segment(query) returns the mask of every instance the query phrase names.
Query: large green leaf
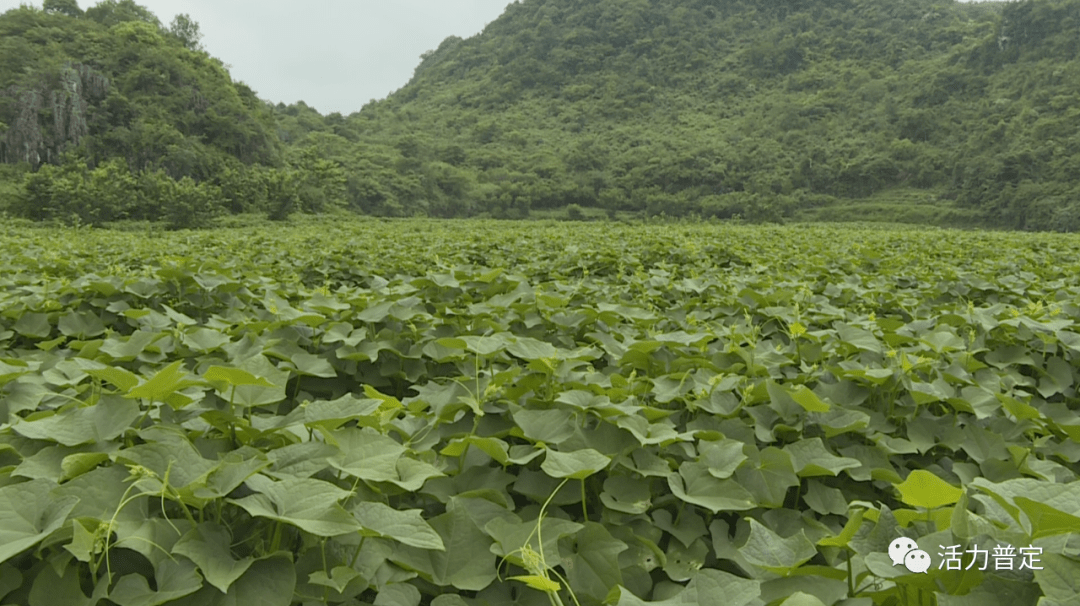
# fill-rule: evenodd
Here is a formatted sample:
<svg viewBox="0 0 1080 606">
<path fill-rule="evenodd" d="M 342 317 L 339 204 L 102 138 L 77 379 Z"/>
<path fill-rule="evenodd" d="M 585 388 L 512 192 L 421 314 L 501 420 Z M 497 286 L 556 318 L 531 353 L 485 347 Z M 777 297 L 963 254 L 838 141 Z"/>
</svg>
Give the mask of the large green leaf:
<svg viewBox="0 0 1080 606">
<path fill-rule="evenodd" d="M 752 518 L 749 518 L 750 533 L 746 542 L 740 549 L 741 554 L 750 563 L 784 575 L 815 556 L 818 551 L 802 531 L 785 538 L 781 537 L 773 531 Z"/>
<path fill-rule="evenodd" d="M 736 481 L 730 479 L 724 480 L 718 479 L 711 475 L 707 464 L 687 462 L 681 465 L 678 472 L 669 474 L 668 479 L 669 486 L 675 496 L 688 503 L 702 506 L 716 513 L 723 511 L 741 511 L 751 509 L 757 506 L 754 497 Z"/>
<path fill-rule="evenodd" d="M 157 372 L 153 377 L 140 385 L 130 390 L 125 396 L 129 398 L 142 398 L 153 401 L 163 401 L 172 394 L 188 386 L 197 384 L 197 382 L 186 378 L 189 376 L 183 368 L 183 361 L 179 360 Z"/>
<path fill-rule="evenodd" d="M 573 435 L 576 423 L 572 414 L 563 409 L 539 410 L 517 409 L 510 413 L 525 437 L 536 442 L 541 442 L 556 446 Z"/>
<path fill-rule="evenodd" d="M 94 606 L 107 596 L 109 586 L 105 583 L 98 583 L 90 597 L 86 596 L 81 587 L 79 568 L 74 565 L 68 565 L 58 569 L 52 566 L 44 566 L 33 580 L 29 593 L 28 602 L 30 606 Z"/>
<path fill-rule="evenodd" d="M 699 461 L 707 465 L 710 474 L 719 479 L 728 479 L 734 472 L 747 458 L 743 451 L 743 445 L 740 441 L 728 439 L 717 441 L 704 441 L 699 444 Z"/>
<path fill-rule="evenodd" d="M 489 536 L 480 530 L 461 506 L 450 506 L 447 512 L 429 520 L 429 524 L 441 537 L 445 550 L 439 551 L 403 545 L 394 553 L 393 559 L 429 577 L 434 584 L 442 586 L 452 586 L 460 590 L 477 591 L 484 589 L 496 578 L 495 556 L 488 548 L 494 543 Z"/>
<path fill-rule="evenodd" d="M 281 557 L 272 557 L 255 561 L 242 576 L 231 585 L 227 593 L 223 593 L 213 586 L 208 584 L 198 591 L 169 604 L 169 606 L 236 606 L 252 604 L 263 606 L 288 606 L 293 603 L 296 584 L 296 565 L 287 558 Z"/>
<path fill-rule="evenodd" d="M 750 464 L 744 464 L 737 469 L 733 480 L 752 494 L 755 501 L 764 507 L 782 507 L 789 488 L 799 485 L 799 479 L 795 474 L 790 455 L 786 452 L 774 447 L 768 447 L 751 457 Z"/>
<path fill-rule="evenodd" d="M 159 606 L 198 591 L 202 586 L 202 579 L 195 570 L 195 565 L 190 562 L 164 559 L 155 571 L 156 591 L 150 588 L 146 578 L 139 574 L 129 574 L 121 577 L 109 594 L 109 599 L 121 606 Z"/>
<path fill-rule="evenodd" d="M 417 548 L 444 551 L 445 547 L 440 536 L 422 517 L 421 510 L 413 509 L 401 511 L 379 502 L 360 501 L 352 509 L 352 513 L 363 527 L 363 532 L 373 531 L 376 536 L 383 536 Z"/>
<path fill-rule="evenodd" d="M 230 368 L 219 366 L 211 366 L 203 373 L 203 379 L 213 384 L 223 384 L 227 386 L 249 386 L 276 387 L 264 378 L 257 376 L 245 370 L 237 368 Z M 219 387 L 219 391 L 226 391 L 224 387 Z"/>
<path fill-rule="evenodd" d="M 1063 512 L 1044 503 L 1035 501 L 1023 496 L 1015 496 L 1013 500 L 1020 509 L 1027 517 L 1031 526 L 1030 534 L 1032 539 L 1061 534 L 1080 534 L 1080 517 Z"/>
<path fill-rule="evenodd" d="M 1035 563 L 1034 577 L 1045 597 L 1039 601 L 1062 606 L 1075 606 L 1080 603 L 1080 562 L 1077 558 L 1051 553 L 1039 557 L 1039 561 Z"/>
<path fill-rule="evenodd" d="M 760 594 L 760 582 L 741 578 L 726 572 L 717 570 L 703 569 L 696 574 L 683 590 L 673 597 L 659 601 L 646 601 L 638 598 L 622 586 L 618 587 L 616 606 L 745 606 L 754 602 Z"/>
<path fill-rule="evenodd" d="M 577 533 L 583 528 L 582 524 L 558 518 L 546 518 L 540 526 L 541 530 L 537 531 L 536 520 L 522 521 L 514 516 L 500 516 L 487 521 L 482 528 L 496 542 L 490 549 L 496 556 L 505 556 L 507 560 L 524 568 L 524 557 L 522 551 L 527 546 L 538 554 L 542 554 L 549 567 L 557 565 L 561 560 L 560 540 L 564 537 L 568 537 Z M 543 552 L 540 546 L 540 531 L 543 538 Z"/>
<path fill-rule="evenodd" d="M 243 375 L 230 375 L 235 380 L 243 380 L 247 381 L 253 378 L 255 382 L 247 382 L 239 384 L 231 384 L 222 377 L 222 381 L 216 386 L 219 396 L 226 401 L 232 401 L 236 404 L 247 407 L 260 406 L 279 402 L 286 397 L 285 388 L 289 375 L 288 371 L 278 370 L 264 355 L 260 354 L 248 358 L 238 365 L 238 370 L 244 371 Z M 222 369 L 226 371 L 235 369 Z"/>
<path fill-rule="evenodd" d="M 548 343 L 527 337 L 518 336 L 506 346 L 506 350 L 513 355 L 526 360 L 536 360 L 546 358 L 555 358 L 559 352 L 555 347 Z"/>
<path fill-rule="evenodd" d="M 551 477 L 558 478 L 583 479 L 605 468 L 611 463 L 611 458 L 604 455 L 593 449 L 589 448 L 565 453 L 552 450 L 548 450 L 544 461 L 541 465 L 541 469 Z"/>
<path fill-rule="evenodd" d="M 910 473 L 907 479 L 896 486 L 900 493 L 902 502 L 915 507 L 934 508 L 956 503 L 963 493 L 962 489 L 954 487 L 927 470 L 915 470 Z"/>
<path fill-rule="evenodd" d="M 604 525 L 593 522 L 586 522 L 583 528 L 573 535 L 564 539 L 569 561 L 564 563 L 567 581 L 576 594 L 588 596 L 598 601 L 603 600 L 613 587 L 623 582 L 622 570 L 618 556 L 629 548 L 625 543 L 613 537 Z"/>
<path fill-rule="evenodd" d="M 816 438 L 805 439 L 785 446 L 783 450 L 790 454 L 795 473 L 801 477 L 819 476 L 826 475 L 837 476 L 841 470 L 856 468 L 861 466 L 861 462 L 855 459 L 836 456 L 827 449 L 821 438 Z"/>
<path fill-rule="evenodd" d="M 213 522 L 204 522 L 186 533 L 173 547 L 172 552 L 186 557 L 196 564 L 206 581 L 224 593 L 256 560 L 250 556 L 238 559 L 232 556 L 231 549 L 232 538 L 227 528 Z"/>
<path fill-rule="evenodd" d="M 336 536 L 360 530 L 361 526 L 356 519 L 341 507 L 339 501 L 349 496 L 349 492 L 339 488 L 328 482 L 315 479 L 291 479 L 275 482 L 263 476 L 254 476 L 245 483 L 258 493 L 229 501 L 245 509 L 249 514 L 290 524 L 318 536 Z"/>
<path fill-rule="evenodd" d="M 41 440 L 57 442 L 66 446 L 76 446 L 82 444 L 106 442 L 122 434 L 140 416 L 140 408 L 137 403 L 121 399 L 117 396 L 105 396 L 96 405 L 75 407 L 31 421 L 18 420 L 11 426 L 14 431 L 26 437 Z"/>
<path fill-rule="evenodd" d="M 331 466 L 360 479 L 376 482 L 390 482 L 410 491 L 419 490 L 428 479 L 444 475 L 440 471 L 431 465 L 408 456 L 406 448 L 392 439 L 377 432 L 371 428 L 349 428 L 332 433 L 331 438 L 340 450 L 339 454 L 328 459 Z"/>
<path fill-rule="evenodd" d="M 62 526 L 78 501 L 77 497 L 69 496 L 56 497 L 49 492 L 55 487 L 55 483 L 45 480 L 39 479 L 0 487 L 0 563 L 37 544 L 44 538 Z"/>
</svg>

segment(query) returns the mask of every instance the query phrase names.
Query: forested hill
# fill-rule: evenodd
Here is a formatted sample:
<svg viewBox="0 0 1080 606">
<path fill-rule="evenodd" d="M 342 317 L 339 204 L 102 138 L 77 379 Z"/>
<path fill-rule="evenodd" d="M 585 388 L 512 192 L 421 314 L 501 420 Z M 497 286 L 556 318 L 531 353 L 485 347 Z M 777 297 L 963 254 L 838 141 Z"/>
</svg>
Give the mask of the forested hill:
<svg viewBox="0 0 1080 606">
<path fill-rule="evenodd" d="M 304 104 L 261 107 L 244 87 L 227 82 L 219 63 L 184 44 L 181 24 L 151 32 L 186 65 L 201 61 L 246 112 L 249 128 L 276 122 L 268 137 L 246 150 L 198 135 L 208 155 L 239 167 L 266 164 L 279 180 L 255 179 L 263 208 L 316 210 L 337 204 L 372 214 L 517 217 L 570 206 L 646 214 L 740 217 L 747 219 L 895 217 L 1029 229 L 1080 229 L 1080 0 L 1030 0 L 963 4 L 938 0 L 521 0 L 472 39 L 449 38 L 423 58 L 408 86 L 350 116 L 322 116 Z M 104 39 L 122 35 L 136 23 L 109 25 L 91 17 L 94 8 L 78 17 L 19 9 L 0 17 L 0 45 L 10 44 L 11 23 L 36 19 L 48 24 L 20 34 L 29 48 L 49 32 L 94 31 Z M 190 82 L 172 75 L 159 83 L 134 82 L 125 97 L 143 99 L 146 85 L 193 95 Z M 173 178 L 188 176 L 234 192 L 219 175 L 187 172 L 150 155 Z M 131 153 L 85 146 L 92 162 L 122 156 L 131 170 L 143 170 Z M 109 47 L 67 42 L 66 54 L 84 65 L 109 66 L 80 58 Z M 172 126 L 186 136 L 208 124 L 192 106 L 187 121 Z M 133 136 L 134 127 L 110 123 L 91 139 Z M 13 102 L 0 100 L 0 120 L 11 124 Z M 0 84 L 8 87 L 13 67 L 0 64 Z M 2 63 L 19 62 L 1 46 Z M 130 0 L 103 3 L 130 7 Z"/>
<path fill-rule="evenodd" d="M 285 215 L 306 200 L 310 209 L 319 210 L 325 190 L 332 192 L 334 179 L 312 186 L 314 179 L 341 169 L 281 144 L 272 108 L 244 84 L 232 80 L 224 64 L 201 49 L 198 24 L 182 14 L 166 27 L 147 9 L 130 0 L 106 0 L 83 11 L 74 0 L 45 0 L 42 9 L 24 6 L 0 14 L 0 209 L 36 218 L 96 224 L 121 219 L 165 219 L 176 228 L 208 224 L 216 214 L 257 210 Z M 318 196 L 300 197 L 301 190 L 318 190 Z"/>
<path fill-rule="evenodd" d="M 1077 59 L 1080 0 L 1053 0 L 966 4 L 936 0 L 526 0 L 513 4 L 477 38 L 447 40 L 420 64 L 412 81 L 397 93 L 328 128 L 333 132 L 386 146 L 357 152 L 333 135 L 317 135 L 322 150 L 359 164 L 420 165 L 429 212 L 439 214 L 478 210 L 511 216 L 567 204 L 658 213 L 768 218 L 808 214 L 806 210 L 888 193 L 933 213 L 953 206 L 961 219 L 977 214 L 993 225 L 1028 228 L 1075 226 L 1080 195 L 1080 66 Z M 408 190 L 373 174 L 357 201 L 366 208 L 410 207 Z"/>
</svg>

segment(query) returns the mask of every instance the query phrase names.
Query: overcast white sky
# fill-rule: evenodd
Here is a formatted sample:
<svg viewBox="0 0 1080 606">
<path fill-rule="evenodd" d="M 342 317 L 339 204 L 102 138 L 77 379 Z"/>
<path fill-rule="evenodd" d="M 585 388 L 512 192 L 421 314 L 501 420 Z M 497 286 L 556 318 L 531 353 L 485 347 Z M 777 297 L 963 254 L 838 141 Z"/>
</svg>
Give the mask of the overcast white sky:
<svg viewBox="0 0 1080 606">
<path fill-rule="evenodd" d="M 135 0 L 153 11 L 166 27 L 177 13 L 186 13 L 200 25 L 205 49 L 231 67 L 232 78 L 246 83 L 265 101 L 292 103 L 301 99 L 324 114 L 336 111 L 346 115 L 358 110 L 371 99 L 382 99 L 408 82 L 423 52 L 434 49 L 448 36 L 470 37 L 482 31 L 485 25 L 496 19 L 513 0 Z M 0 0 L 0 13 L 24 3 L 41 6 L 41 0 Z M 78 0 L 83 9 L 96 4 L 98 0 Z"/>
<path fill-rule="evenodd" d="M 407 84 L 423 52 L 435 49 L 448 36 L 472 37 L 500 15 L 513 0 L 253 0 L 135 0 L 155 14 L 166 27 L 177 13 L 186 13 L 201 26 L 203 48 L 227 64 L 234 79 L 242 81 L 255 90 L 260 97 L 269 101 L 291 103 L 301 99 L 324 114 L 336 111 L 346 115 L 358 110 L 371 99 L 380 99 Z M 0 0 L 0 13 L 25 3 L 41 7 L 41 0 Z M 97 0 L 78 0 L 82 9 L 98 4 Z"/>
</svg>

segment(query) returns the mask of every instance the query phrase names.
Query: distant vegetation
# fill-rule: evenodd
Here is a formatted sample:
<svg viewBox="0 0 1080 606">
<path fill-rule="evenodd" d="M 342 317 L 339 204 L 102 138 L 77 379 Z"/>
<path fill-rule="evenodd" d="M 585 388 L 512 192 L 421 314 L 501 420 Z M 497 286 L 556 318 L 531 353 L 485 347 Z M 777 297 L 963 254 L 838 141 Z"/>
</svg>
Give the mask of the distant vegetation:
<svg viewBox="0 0 1080 606">
<path fill-rule="evenodd" d="M 11 198 L 8 211 L 34 218 L 98 223 L 121 219 L 163 219 L 178 227 L 209 222 L 215 214 L 258 211 L 279 218 L 340 207 L 382 216 L 549 216 L 691 215 L 759 221 L 868 218 L 1039 230 L 1080 228 L 1080 37 L 1080 0 L 1032 0 L 965 4 L 935 0 L 817 0 L 752 2 L 739 0 L 526 0 L 514 3 L 480 35 L 467 40 L 452 37 L 424 56 L 408 86 L 350 115 L 322 115 L 304 103 L 268 105 L 199 47 L 198 25 L 183 14 L 167 27 L 133 0 L 107 0 L 83 12 L 73 0 L 48 0 L 43 9 L 19 8 L 0 15 L 0 162 L 0 196 Z"/>
</svg>

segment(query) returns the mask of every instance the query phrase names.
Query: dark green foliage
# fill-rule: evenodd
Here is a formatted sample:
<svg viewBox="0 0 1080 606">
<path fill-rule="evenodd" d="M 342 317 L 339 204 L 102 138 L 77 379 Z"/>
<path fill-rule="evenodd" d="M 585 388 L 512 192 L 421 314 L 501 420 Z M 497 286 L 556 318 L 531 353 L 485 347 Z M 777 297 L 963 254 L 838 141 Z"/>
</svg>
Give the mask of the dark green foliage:
<svg viewBox="0 0 1080 606">
<path fill-rule="evenodd" d="M 1075 603 L 1080 567 L 1073 548 L 1080 529 L 1077 393 L 1080 365 L 1080 239 L 1061 235 L 818 226 L 743 226 L 673 222 L 653 224 L 323 219 L 246 226 L 193 235 L 0 225 L 0 520 L 0 601 L 21 605 L 517 606 L 1049 606 Z M 923 575 L 895 564 L 891 541 L 903 536 L 933 561 Z M 173 181 L 159 172 L 142 174 L 168 188 Z M 185 199 L 196 190 L 182 180 L 175 195 Z"/>
<path fill-rule="evenodd" d="M 53 220 L 71 224 L 96 225 L 117 220 L 163 220 L 173 229 L 207 226 L 215 215 L 224 210 L 221 206 L 223 195 L 220 187 L 208 182 L 197 183 L 188 176 L 176 181 L 160 170 L 145 171 L 134 176 L 123 161 L 113 160 L 89 169 L 84 160 L 68 156 L 59 166 L 45 164 L 38 171 L 25 175 L 22 195 L 17 199 L 11 210 L 23 216 L 38 220 Z"/>
<path fill-rule="evenodd" d="M 170 24 L 169 33 L 176 38 L 188 49 L 194 51 L 200 51 L 202 48 L 200 41 L 202 37 L 200 30 L 199 24 L 191 19 L 189 15 L 182 13 L 177 15 Z"/>
<path fill-rule="evenodd" d="M 137 21 L 153 25 L 160 30 L 161 23 L 152 12 L 132 0 L 102 0 L 96 5 L 86 10 L 85 14 L 87 18 L 109 27 L 125 22 Z"/>
<path fill-rule="evenodd" d="M 49 13 L 57 13 L 73 17 L 80 17 L 85 13 L 80 9 L 76 0 L 44 0 L 43 5 L 44 12 Z"/>
<path fill-rule="evenodd" d="M 770 3 L 736 1 L 576 2 L 516 2 L 478 38 L 450 38 L 423 58 L 409 86 L 349 117 L 320 120 L 307 105 L 277 107 L 279 129 L 297 143 L 330 133 L 357 146 L 319 152 L 340 161 L 351 174 L 348 197 L 354 207 L 378 214 L 484 214 L 503 218 L 570 205 L 665 216 L 696 215 L 772 222 L 810 210 L 901 188 L 934 195 L 944 217 L 983 213 L 990 225 L 1046 230 L 1058 199 L 1073 187 L 1080 129 L 1071 100 L 1080 99 L 1080 73 L 1073 24 L 1080 8 L 1077 0 L 1031 0 L 1007 4 L 940 4 L 928 0 L 900 3 L 869 1 Z M 459 169 L 468 189 L 430 187 L 443 162 Z M 1008 189 L 1026 179 L 1043 189 L 1028 188 L 1019 196 L 1040 194 L 1042 202 L 1009 198 Z M 368 160 L 375 152 L 383 157 L 377 168 Z"/>
<path fill-rule="evenodd" d="M 207 223 L 212 216 L 180 218 L 189 210 L 209 207 L 201 197 L 226 184 L 229 200 L 214 199 L 209 206 L 237 211 L 266 209 L 265 188 L 254 184 L 266 178 L 256 165 L 281 166 L 283 148 L 275 135 L 270 112 L 246 85 L 233 82 L 222 64 L 199 50 L 199 26 L 186 15 L 179 15 L 166 31 L 150 11 L 130 0 L 107 0 L 88 9 L 80 19 L 77 4 L 68 0 L 51 0 L 41 11 L 23 6 L 0 15 L 0 161 L 45 172 L 28 179 L 25 200 L 47 201 L 39 207 L 15 203 L 30 216 L 65 219 L 73 214 L 90 223 L 129 218 L 168 219 L 173 226 Z M 126 178 L 134 181 L 143 171 L 160 171 L 172 181 L 173 198 L 133 203 L 82 197 L 65 189 L 108 165 L 113 183 L 119 171 L 128 170 Z M 50 169 L 70 150 L 80 159 L 77 166 Z"/>
</svg>

